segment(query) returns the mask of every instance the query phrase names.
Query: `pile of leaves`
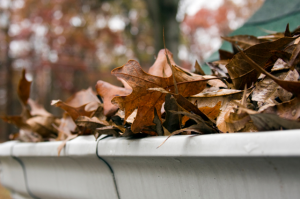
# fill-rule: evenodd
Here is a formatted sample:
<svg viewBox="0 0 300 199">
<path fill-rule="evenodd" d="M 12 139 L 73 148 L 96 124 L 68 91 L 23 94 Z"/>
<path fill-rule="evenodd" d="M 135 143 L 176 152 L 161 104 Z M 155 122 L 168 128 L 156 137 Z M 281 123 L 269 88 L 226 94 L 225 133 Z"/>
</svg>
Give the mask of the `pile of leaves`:
<svg viewBox="0 0 300 199">
<path fill-rule="evenodd" d="M 287 25 L 285 32 L 259 37 L 241 35 L 222 38 L 232 44 L 234 53 L 219 50 L 221 60 L 208 63 L 212 70 L 213 75 L 205 75 L 199 64 L 195 62 L 195 72 L 190 72 L 176 65 L 172 57 L 172 53 L 165 49 L 160 51 L 154 64 L 149 69 L 147 74 L 136 60 L 130 60 L 124 65 L 113 70 L 112 73 L 123 83 L 124 87 L 118 87 L 100 80 L 96 83 L 96 93 L 90 88 L 77 93 L 64 102 L 60 100 L 53 100 L 52 105 L 63 109 L 65 113 L 61 119 L 54 116 L 30 98 L 30 82 L 26 80 L 24 69 L 19 84 L 18 93 L 23 109 L 22 113 L 17 116 L 1 116 L 4 121 L 14 124 L 20 129 L 19 133 L 11 135 L 11 138 L 29 142 L 34 142 L 58 140 L 64 141 L 58 150 L 59 154 L 66 141 L 81 135 L 94 135 L 96 139 L 102 134 L 127 137 L 160 136 L 171 136 L 177 134 L 202 134 L 248 132 L 290 129 L 300 129 L 300 84 L 299 80 L 300 27 L 291 33 Z"/>
</svg>

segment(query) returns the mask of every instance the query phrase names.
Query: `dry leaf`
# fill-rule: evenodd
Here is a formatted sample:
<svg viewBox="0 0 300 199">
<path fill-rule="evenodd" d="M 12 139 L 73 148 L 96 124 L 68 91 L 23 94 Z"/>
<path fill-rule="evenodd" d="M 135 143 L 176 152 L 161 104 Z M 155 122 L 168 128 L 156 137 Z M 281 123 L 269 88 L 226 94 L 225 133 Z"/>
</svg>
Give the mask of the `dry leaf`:
<svg viewBox="0 0 300 199">
<path fill-rule="evenodd" d="M 277 104 L 279 103 L 275 100 L 278 96 L 282 101 L 286 101 L 291 99 L 292 95 L 292 93 L 287 92 L 281 88 L 278 84 L 268 77 L 267 77 L 262 80 L 262 81 L 258 82 L 253 90 L 252 95 L 252 100 L 257 102 L 258 108 L 262 107 L 263 105 L 270 104 Z M 298 73 L 295 69 L 294 71 L 282 72 L 275 74 L 278 79 L 292 81 L 297 81 L 299 77 Z"/>
<path fill-rule="evenodd" d="M 26 72 L 24 68 L 22 71 L 22 76 L 19 82 L 18 89 L 18 95 L 20 100 L 22 104 L 22 105 L 26 105 L 30 95 L 30 92 L 31 82 L 27 80 L 25 76 L 26 74 Z"/>
<path fill-rule="evenodd" d="M 251 114 L 249 115 L 251 118 L 254 124 L 258 129 L 260 131 L 269 131 L 276 130 L 295 129 L 300 129 L 300 122 L 297 121 L 284 119 L 278 116 L 273 114 L 261 113 L 259 114 Z"/>
<path fill-rule="evenodd" d="M 165 94 L 159 92 L 146 90 L 149 88 L 161 87 L 165 89 L 170 92 L 174 93 L 174 89 L 173 78 L 172 76 L 164 78 L 165 77 L 159 77 L 148 74 L 143 71 L 138 62 L 131 60 L 128 63 L 121 67 L 117 68 L 112 71 L 112 74 L 125 80 L 133 89 L 132 93 L 130 95 L 123 97 L 115 97 L 112 101 L 113 103 L 118 105 L 122 110 L 125 109 L 125 120 L 136 108 L 138 109 L 137 116 L 135 120 L 132 125 L 132 132 L 138 133 L 142 131 L 144 127 L 153 125 L 154 113 L 154 107 L 156 110 L 161 110 L 161 107 L 164 101 Z M 201 92 L 205 87 L 206 83 L 205 79 L 200 76 L 190 76 L 173 66 L 175 73 L 174 75 L 176 80 L 179 92 L 181 94 L 184 96 L 189 96 Z M 159 118 L 161 118 L 161 112 L 157 111 Z"/>
<path fill-rule="evenodd" d="M 265 74 L 265 75 L 273 80 L 279 85 L 286 90 L 298 96 L 300 95 L 300 82 L 298 81 L 287 81 L 281 80 L 272 75 L 265 70 L 255 62 L 242 51 L 240 51 L 241 56 L 248 62 L 251 66 L 252 67 L 259 72 Z"/>
<path fill-rule="evenodd" d="M 171 64 L 172 65 L 176 65 L 173 59 L 173 54 L 168 50 L 163 49 L 159 51 L 157 58 L 155 62 L 149 69 L 148 73 L 155 76 L 164 77 L 168 77 L 172 75 L 172 71 L 170 67 L 167 62 L 166 53 L 167 51 L 167 54 L 169 57 Z"/>
<path fill-rule="evenodd" d="M 245 60 L 244 56 L 240 52 L 234 56 L 234 57 L 226 66 L 231 79 L 236 89 L 243 89 L 246 84 L 249 88 L 257 79 L 260 73 L 253 68 L 249 62 Z M 293 38 L 282 38 L 272 42 L 266 42 L 252 46 L 243 51 L 241 51 L 252 59 L 256 60 L 257 64 L 264 67 L 267 62 L 273 55 L 271 51 L 284 49 L 288 44 L 295 40 Z"/>
<path fill-rule="evenodd" d="M 269 106 L 269 107 L 265 109 L 260 111 L 260 112 L 265 113 L 275 114 L 281 117 L 282 118 L 293 120 L 297 120 L 300 116 L 300 100 L 299 98 L 295 98 L 291 100 L 277 105 Z"/>
<path fill-rule="evenodd" d="M 132 91 L 132 90 L 115 86 L 106 82 L 99 80 L 96 85 L 96 89 L 98 94 L 103 98 L 104 111 L 104 115 L 108 116 L 112 116 L 113 115 L 117 112 L 118 108 L 117 106 L 112 104 L 111 101 L 115 96 L 125 96 L 129 95 Z"/>
<path fill-rule="evenodd" d="M 221 101 L 220 101 L 213 107 L 207 107 L 209 106 L 200 107 L 199 110 L 203 112 L 208 117 L 213 120 L 217 118 L 220 113 L 221 103 Z"/>
<path fill-rule="evenodd" d="M 223 39 L 235 45 L 237 45 L 241 47 L 244 50 L 248 48 L 257 44 L 259 44 L 263 42 L 265 42 L 268 40 L 258 39 L 257 37 L 248 35 L 235 35 L 237 36 L 225 37 L 220 37 Z"/>
<path fill-rule="evenodd" d="M 200 65 L 197 61 L 196 59 L 195 63 L 195 67 L 194 65 L 195 71 L 194 73 L 197 74 L 201 75 L 205 75 L 205 74 Z"/>
<path fill-rule="evenodd" d="M 100 102 L 96 95 L 96 93 L 91 88 L 85 89 L 87 90 L 82 90 L 76 93 L 65 101 L 65 105 L 66 104 L 72 107 L 78 107 L 87 104 L 85 108 L 87 112 L 88 111 L 92 111 L 97 109 L 99 105 Z"/>
<path fill-rule="evenodd" d="M 52 100 L 51 105 L 56 105 L 54 106 L 59 107 L 64 110 L 71 116 L 74 121 L 80 116 L 85 116 L 89 117 L 96 111 L 86 111 L 85 108 L 87 104 L 85 104 L 79 107 L 72 107 L 68 105 L 60 100 Z"/>
</svg>

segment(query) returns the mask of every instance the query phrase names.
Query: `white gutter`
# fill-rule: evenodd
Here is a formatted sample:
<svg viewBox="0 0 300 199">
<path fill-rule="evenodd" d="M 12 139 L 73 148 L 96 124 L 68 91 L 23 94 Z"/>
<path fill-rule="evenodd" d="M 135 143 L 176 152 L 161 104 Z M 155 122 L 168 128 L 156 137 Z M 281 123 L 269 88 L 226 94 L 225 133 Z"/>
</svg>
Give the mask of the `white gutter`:
<svg viewBox="0 0 300 199">
<path fill-rule="evenodd" d="M 300 198 L 300 130 L 290 130 L 290 131 L 255 133 L 244 133 L 209 135 L 193 136 L 173 136 L 163 145 L 157 149 L 166 137 L 152 137 L 140 139 L 116 138 L 100 138 L 97 143 L 92 136 L 79 137 L 67 143 L 66 148 L 62 151 L 61 156 L 57 158 L 57 148 L 61 142 L 33 143 L 24 143 L 10 142 L 0 145 L 0 160 L 2 164 L 1 183 L 14 192 L 24 197 L 39 198 L 74 198 L 141 199 L 147 198 L 151 199 L 186 198 L 240 199 L 244 198 L 255 199 Z"/>
</svg>

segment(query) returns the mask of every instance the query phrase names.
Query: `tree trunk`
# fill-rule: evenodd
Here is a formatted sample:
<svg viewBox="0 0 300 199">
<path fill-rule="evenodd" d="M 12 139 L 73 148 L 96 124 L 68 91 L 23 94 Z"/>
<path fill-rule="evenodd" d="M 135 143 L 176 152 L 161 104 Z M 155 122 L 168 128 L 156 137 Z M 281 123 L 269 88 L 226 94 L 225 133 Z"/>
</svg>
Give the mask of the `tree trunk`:
<svg viewBox="0 0 300 199">
<path fill-rule="evenodd" d="M 7 27 L 4 31 L 6 43 L 5 56 L 5 62 L 4 64 L 6 76 L 5 80 L 6 88 L 6 115 L 13 115 L 14 113 L 14 96 L 13 91 L 14 93 L 13 82 L 13 75 L 12 60 L 9 54 L 9 46 L 11 38 L 10 37 L 8 33 L 8 29 Z M 12 133 L 14 133 L 15 128 L 13 125 L 6 123 L 6 126 L 5 139 L 9 140 L 8 139 L 9 135 Z"/>
<path fill-rule="evenodd" d="M 147 4 L 147 8 L 151 19 L 153 24 L 155 44 L 155 53 L 158 54 L 159 50 L 164 48 L 163 41 L 163 30 L 164 28 L 165 36 L 166 48 L 168 48 L 173 54 L 175 61 L 178 61 L 178 56 L 179 34 L 179 24 L 176 19 L 177 10 L 178 8 L 178 4 L 179 0 L 145 0 Z"/>
</svg>

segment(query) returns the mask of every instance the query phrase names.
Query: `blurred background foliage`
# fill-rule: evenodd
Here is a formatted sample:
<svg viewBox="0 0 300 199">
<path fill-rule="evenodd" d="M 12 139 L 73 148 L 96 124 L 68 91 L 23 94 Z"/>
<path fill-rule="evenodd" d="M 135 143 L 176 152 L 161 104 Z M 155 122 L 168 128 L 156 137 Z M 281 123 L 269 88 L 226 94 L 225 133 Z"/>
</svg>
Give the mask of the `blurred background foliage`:
<svg viewBox="0 0 300 199">
<path fill-rule="evenodd" d="M 110 73 L 113 68 L 121 66 L 131 59 L 138 60 L 143 68 L 147 70 L 155 60 L 155 56 L 163 46 L 163 27 L 165 31 L 166 46 L 173 54 L 178 65 L 192 70 L 196 59 L 201 62 L 213 52 L 219 48 L 222 42 L 220 36 L 226 35 L 240 26 L 262 5 L 263 0 L 216 0 L 212 1 L 200 0 L 0 0 L 0 115 L 17 115 L 22 111 L 17 96 L 17 86 L 23 67 L 27 70 L 27 79 L 33 80 L 31 98 L 37 100 L 53 113 L 59 115 L 58 109 L 50 106 L 50 100 L 55 99 L 66 99 L 75 92 L 95 85 L 96 81 L 100 79 L 115 84 L 121 85 Z M 6 141 L 10 133 L 17 132 L 17 129 L 0 121 L 0 141 Z"/>
</svg>

